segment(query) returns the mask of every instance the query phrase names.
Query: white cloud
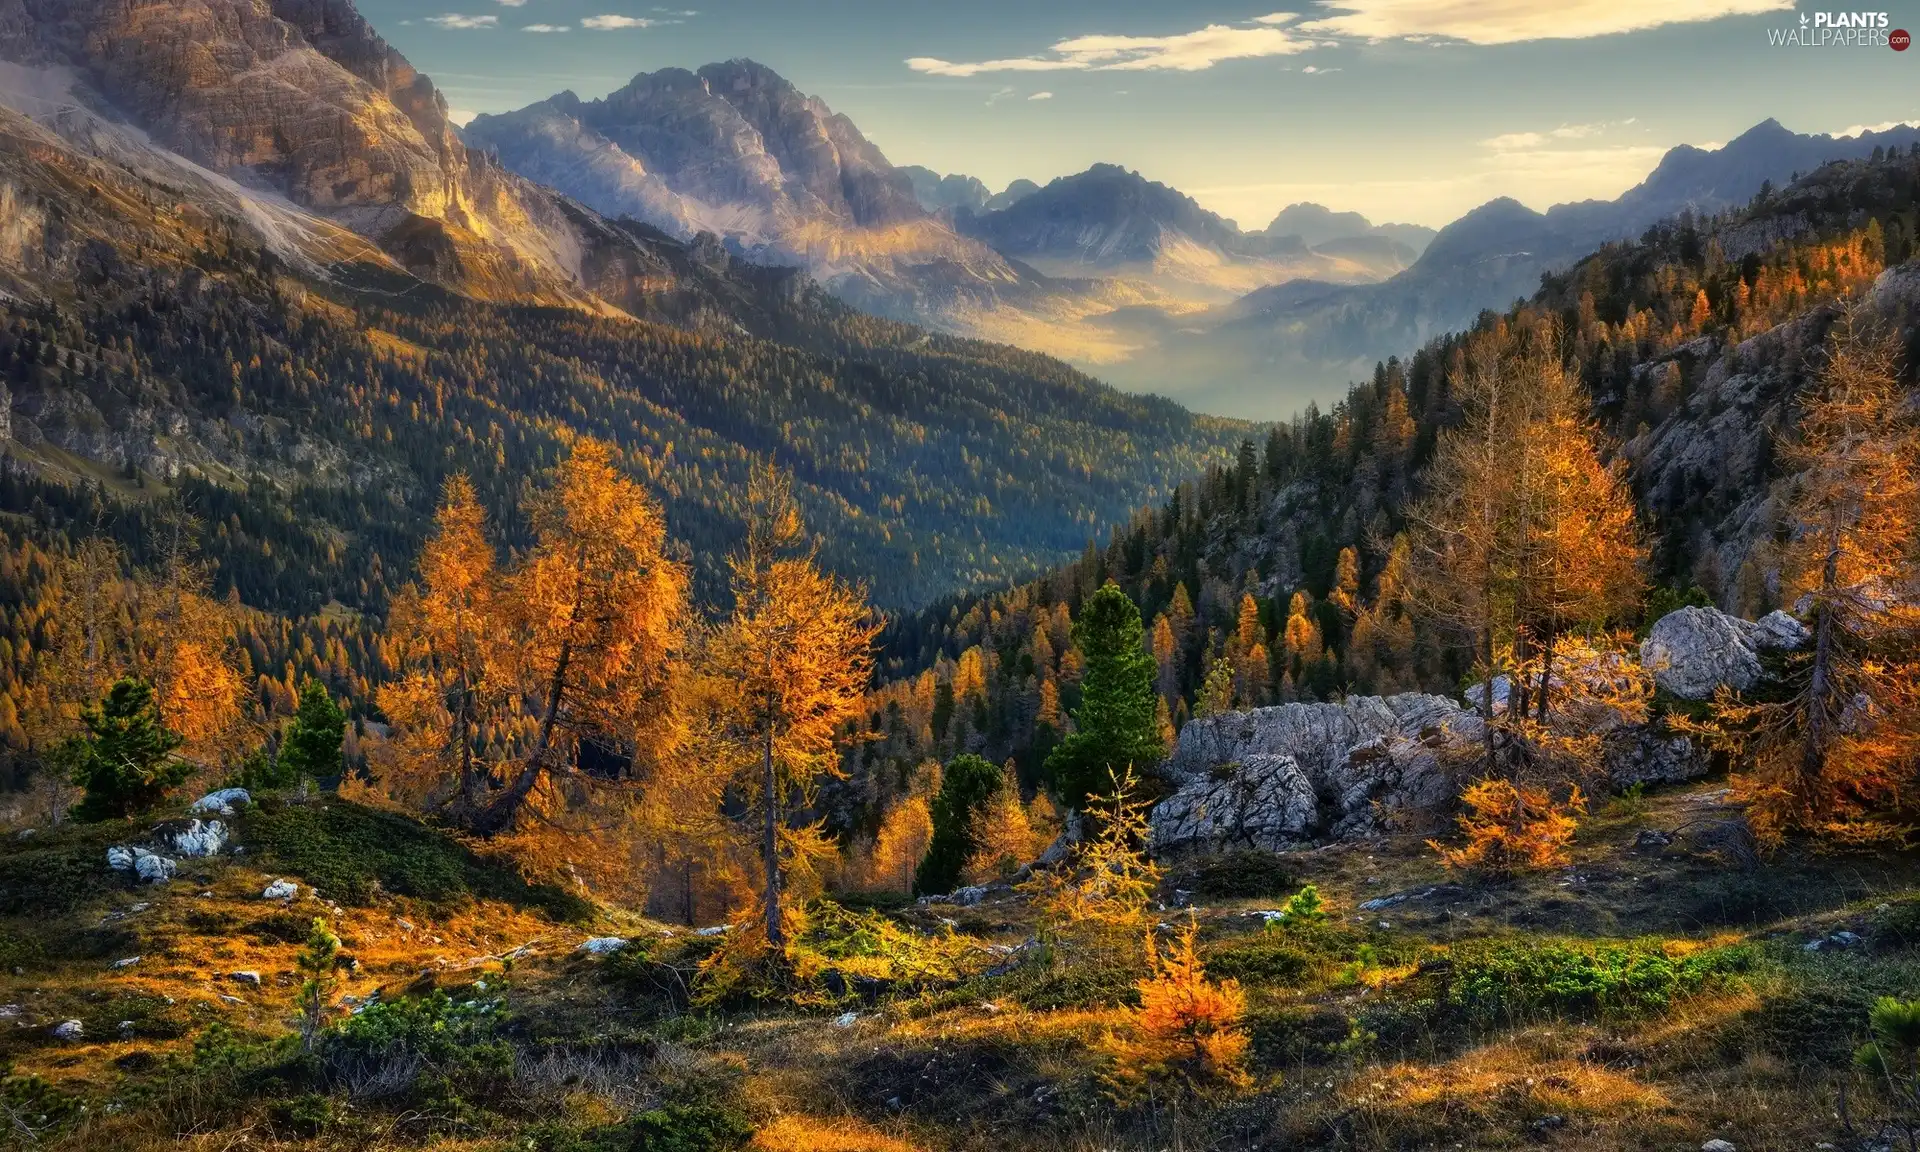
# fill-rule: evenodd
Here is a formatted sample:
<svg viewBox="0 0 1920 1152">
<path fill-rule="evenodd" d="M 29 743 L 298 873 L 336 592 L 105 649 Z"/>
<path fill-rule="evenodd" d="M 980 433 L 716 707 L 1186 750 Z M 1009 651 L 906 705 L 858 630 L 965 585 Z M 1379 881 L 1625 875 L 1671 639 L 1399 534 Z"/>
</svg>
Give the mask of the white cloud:
<svg viewBox="0 0 1920 1152">
<path fill-rule="evenodd" d="M 471 110 L 459 108 L 449 108 L 447 112 L 448 119 L 456 125 L 463 127 L 476 117 L 477 113 Z"/>
<path fill-rule="evenodd" d="M 499 17 L 492 15 L 469 15 L 452 13 L 427 17 L 427 22 L 443 28 L 456 29 L 489 29 L 497 26 Z"/>
<path fill-rule="evenodd" d="M 1038 101 L 1049 100 L 1054 97 L 1054 93 L 1050 91 L 1039 91 L 1032 94 L 1026 98 L 1030 101 Z"/>
<path fill-rule="evenodd" d="M 699 14 L 697 10 L 686 9 L 678 10 L 661 7 L 655 7 L 651 11 L 672 17 L 691 18 Z"/>
<path fill-rule="evenodd" d="M 1312 65 L 1308 65 L 1301 69 L 1303 74 L 1312 75 L 1323 75 L 1341 71 L 1339 67 L 1321 67 Z"/>
<path fill-rule="evenodd" d="M 500 6 L 511 8 L 517 8 L 523 6 L 528 0 L 495 0 Z"/>
<path fill-rule="evenodd" d="M 1868 133 L 1876 133 L 1883 132 L 1900 127 L 1913 126 L 1920 123 L 1915 121 L 1890 120 L 1871 125 L 1855 124 L 1835 134 L 1839 137 L 1855 137 Z"/>
<path fill-rule="evenodd" d="M 1438 36 L 1484 46 L 1537 40 L 1586 38 L 1645 30 L 1671 24 L 1699 23 L 1724 17 L 1791 11 L 1795 0 L 1320 0 L 1320 6 L 1332 13 L 1298 25 L 1304 31 L 1379 40 Z"/>
<path fill-rule="evenodd" d="M 1559 141 L 1577 140 L 1598 136 L 1617 128 L 1627 127 L 1635 123 L 1637 117 L 1615 122 L 1602 122 L 1575 124 L 1565 124 L 1550 130 L 1503 133 L 1480 141 L 1481 146 L 1497 152 L 1513 152 L 1539 149 Z"/>
<path fill-rule="evenodd" d="M 603 14 L 584 18 L 580 21 L 581 27 L 598 30 L 607 30 L 641 28 L 642 29 L 656 26 L 662 22 L 654 19 L 613 14 Z"/>
<path fill-rule="evenodd" d="M 529 33 L 564 33 L 570 31 L 570 26 L 566 25 L 538 24 L 532 24 L 523 26 L 522 30 Z"/>
<path fill-rule="evenodd" d="M 1277 13 L 1253 19 L 1252 26 L 1213 24 L 1191 32 L 1162 36 L 1137 36 L 1093 34 L 1058 40 L 1042 54 L 969 62 L 953 62 L 931 57 L 907 58 L 908 67 L 920 73 L 951 77 L 967 77 L 992 72 L 1022 72 L 1100 70 L 1150 70 L 1201 71 L 1225 60 L 1290 55 L 1312 49 L 1314 42 L 1298 38 L 1277 25 L 1293 18 L 1293 13 Z"/>
</svg>

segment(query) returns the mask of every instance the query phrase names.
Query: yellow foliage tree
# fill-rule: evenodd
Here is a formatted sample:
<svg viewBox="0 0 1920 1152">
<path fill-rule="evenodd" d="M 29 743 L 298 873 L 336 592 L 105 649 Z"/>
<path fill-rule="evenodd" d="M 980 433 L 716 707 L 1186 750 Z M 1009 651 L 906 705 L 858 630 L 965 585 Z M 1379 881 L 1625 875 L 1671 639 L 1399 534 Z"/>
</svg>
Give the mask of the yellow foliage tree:
<svg viewBox="0 0 1920 1152">
<path fill-rule="evenodd" d="M 1456 849 L 1433 840 L 1428 842 L 1448 867 L 1477 870 L 1496 875 L 1561 866 L 1569 862 L 1568 850 L 1578 826 L 1577 816 L 1585 810 L 1585 799 L 1576 784 L 1564 802 L 1555 801 L 1544 788 L 1520 785 L 1504 779 L 1486 779 L 1471 785 L 1461 798 L 1465 809 L 1457 820 L 1466 843 Z"/>
<path fill-rule="evenodd" d="M 752 804 L 762 870 L 761 915 L 766 940 L 776 955 L 785 953 L 785 883 L 790 866 L 802 863 L 809 851 L 799 831 L 788 827 L 789 802 L 797 795 L 804 802 L 819 779 L 838 770 L 833 754 L 836 728 L 860 712 L 872 665 L 871 647 L 877 629 L 861 593 L 819 570 L 814 548 L 808 543 L 788 478 L 769 467 L 756 472 L 749 490 L 749 524 L 744 544 L 730 561 L 734 606 L 731 618 L 712 633 L 704 650 L 713 745 Z"/>
<path fill-rule="evenodd" d="M 538 717 L 536 736 L 517 773 L 470 822 L 475 831 L 497 834 L 512 825 L 535 788 L 556 768 L 570 773 L 583 738 L 623 750 L 638 761 L 668 757 L 682 742 L 677 670 L 686 645 L 688 625 L 687 572 L 665 553 L 665 520 L 659 505 L 640 485 L 616 472 L 607 445 L 583 438 L 558 469 L 551 486 L 536 496 L 531 513 L 537 543 L 508 580 L 508 607 L 519 626 L 512 651 L 521 684 Z"/>
<path fill-rule="evenodd" d="M 1899 380 L 1900 347 L 1894 334 L 1873 327 L 1864 315 L 1849 311 L 1837 329 L 1826 365 L 1802 398 L 1798 435 L 1783 446 L 1783 458 L 1794 470 L 1784 502 L 1794 536 L 1783 552 L 1783 583 L 1812 620 L 1813 651 L 1786 701 L 1743 701 L 1723 691 L 1711 720 L 1696 730 L 1730 749 L 1740 767 L 1734 782 L 1757 838 L 1771 848 L 1793 833 L 1807 833 L 1845 844 L 1905 839 L 1920 818 L 1910 785 L 1920 749 L 1920 498 L 1920 420 Z"/>
<path fill-rule="evenodd" d="M 868 877 L 873 887 L 881 890 L 906 894 L 911 893 L 914 873 L 932 840 L 933 826 L 927 797 L 916 792 L 901 798 L 888 811 L 875 838 Z"/>
<path fill-rule="evenodd" d="M 1108 1079 L 1122 1097 L 1132 1097 L 1154 1083 L 1165 1083 L 1194 1094 L 1208 1094 L 1247 1087 L 1250 1081 L 1246 1068 L 1250 1039 L 1244 1027 L 1245 997 L 1236 980 L 1209 980 L 1196 946 L 1197 927 L 1191 919 L 1175 940 L 1162 949 L 1151 931 L 1145 936 L 1149 976 L 1137 983 L 1142 1005 L 1129 1013 L 1124 1027 L 1105 1038 L 1104 1049 L 1115 1060 Z"/>
<path fill-rule="evenodd" d="M 963 876 L 970 885 L 1008 879 L 1033 860 L 1046 847 L 1045 838 L 1035 830 L 1021 796 L 1019 785 L 1009 761 L 1000 786 L 976 818 L 972 836 L 974 849 L 963 868 Z"/>
</svg>

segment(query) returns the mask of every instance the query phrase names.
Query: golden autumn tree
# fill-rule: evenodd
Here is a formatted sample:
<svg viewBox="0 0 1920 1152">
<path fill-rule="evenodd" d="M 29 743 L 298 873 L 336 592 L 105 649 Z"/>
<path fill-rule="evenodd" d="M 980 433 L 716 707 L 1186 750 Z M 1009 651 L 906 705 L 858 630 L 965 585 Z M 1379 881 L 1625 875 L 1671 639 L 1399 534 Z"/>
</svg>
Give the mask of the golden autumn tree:
<svg viewBox="0 0 1920 1152">
<path fill-rule="evenodd" d="M 204 526 L 184 508 L 170 504 L 162 520 L 158 567 L 140 582 L 132 640 L 132 668 L 151 682 L 163 724 L 183 738 L 180 755 L 205 767 L 236 763 L 251 741 L 240 704 L 247 690 L 240 669 L 233 607 L 211 597 L 211 566 L 197 555 L 197 543 Z"/>
<path fill-rule="evenodd" d="M 1046 846 L 1046 836 L 1035 829 L 1021 795 L 1019 785 L 1010 760 L 1004 769 L 1001 784 L 975 819 L 971 839 L 975 848 L 963 867 L 962 876 L 971 885 L 1010 878 L 1035 859 Z"/>
<path fill-rule="evenodd" d="M 1251 1082 L 1245 1067 L 1252 1040 L 1244 1026 L 1246 999 L 1236 980 L 1209 979 L 1197 947 L 1197 925 L 1191 918 L 1176 937 L 1163 948 L 1149 930 L 1145 946 L 1150 975 L 1136 984 L 1141 1006 L 1128 1012 L 1124 1026 L 1104 1039 L 1103 1048 L 1115 1061 L 1108 1079 L 1119 1097 L 1129 1098 L 1156 1082 L 1201 1095 L 1246 1087 Z"/>
<path fill-rule="evenodd" d="M 505 584 L 516 628 L 513 657 L 519 684 L 538 722 L 530 747 L 511 778 L 468 823 L 475 831 L 490 835 L 510 828 L 537 787 L 555 770 L 571 772 L 583 740 L 622 751 L 635 760 L 662 760 L 682 745 L 678 668 L 688 635 L 687 572 L 666 554 L 665 518 L 658 504 L 642 486 L 617 472 L 607 445 L 583 438 L 556 471 L 550 486 L 535 496 L 531 511 L 536 544 Z"/>
<path fill-rule="evenodd" d="M 762 870 L 761 909 L 766 941 L 777 957 L 785 951 L 786 878 L 789 868 L 808 854 L 808 838 L 787 826 L 790 800 L 805 799 L 820 778 L 838 770 L 833 753 L 836 728 L 859 713 L 871 673 L 873 640 L 878 630 L 861 593 L 820 570 L 788 478 L 770 466 L 756 470 L 748 492 L 748 522 L 745 540 L 730 561 L 733 613 L 709 637 L 704 654 L 714 738 L 752 808 Z"/>
<path fill-rule="evenodd" d="M 1784 506 L 1794 535 L 1783 552 L 1782 584 L 1813 628 L 1811 652 L 1786 701 L 1744 702 L 1723 691 L 1705 731 L 1730 747 L 1741 770 L 1734 780 L 1758 839 L 1771 847 L 1791 833 L 1807 833 L 1849 844 L 1905 838 L 1920 818 L 1912 794 L 1916 755 L 1920 755 L 1920 509 L 1920 419 L 1900 382 L 1898 339 L 1857 310 L 1847 312 L 1835 331 L 1825 366 L 1801 397 L 1797 434 L 1783 443 L 1782 457 L 1794 473 L 1787 483 Z"/>
<path fill-rule="evenodd" d="M 932 840 L 934 831 L 928 797 L 917 790 L 899 798 L 888 810 L 876 835 L 870 860 L 868 880 L 876 889 L 906 894 L 911 893 L 915 871 Z"/>
<path fill-rule="evenodd" d="M 515 639 L 503 604 L 495 551 L 487 536 L 485 513 L 468 478 L 458 474 L 446 480 L 435 526 L 419 560 L 420 585 L 404 587 L 389 613 L 388 639 L 402 667 L 395 679 L 377 689 L 376 701 L 393 726 L 396 763 L 389 768 L 404 779 L 389 783 L 432 810 L 452 806 L 460 819 L 472 819 L 484 808 L 493 770 L 489 750 L 496 750 L 502 734 L 495 730 L 508 719 L 515 697 L 512 654 L 506 646 Z"/>
</svg>

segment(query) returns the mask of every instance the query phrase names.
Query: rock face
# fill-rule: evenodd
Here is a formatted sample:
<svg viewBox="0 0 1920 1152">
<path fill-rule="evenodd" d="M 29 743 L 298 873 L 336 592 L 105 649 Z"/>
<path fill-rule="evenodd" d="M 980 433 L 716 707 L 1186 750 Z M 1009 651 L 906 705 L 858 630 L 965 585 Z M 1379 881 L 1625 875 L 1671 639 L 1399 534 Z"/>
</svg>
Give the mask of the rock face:
<svg viewBox="0 0 1920 1152">
<path fill-rule="evenodd" d="M 511 113 L 475 117 L 461 135 L 515 174 L 548 184 L 609 217 L 631 216 L 683 240 L 708 232 L 760 262 L 802 266 L 829 288 L 859 306 L 903 317 L 941 317 L 955 303 L 994 303 L 1008 291 L 1023 299 L 1041 289 L 985 245 L 962 236 L 918 199 L 912 173 L 894 167 L 849 119 L 752 60 L 733 60 L 690 71 L 674 67 L 640 75 L 603 98 L 585 101 L 569 90 Z"/>
<path fill-rule="evenodd" d="M 1484 732 L 1480 720 L 1446 698 L 1420 694 L 1358 698 L 1338 704 L 1287 704 L 1189 721 L 1161 771 L 1175 788 L 1150 814 L 1155 852 L 1252 848 L 1275 850 L 1321 837 L 1356 834 L 1372 827 L 1376 808 L 1414 810 L 1442 805 L 1453 796 L 1454 784 L 1437 750 L 1476 742 Z"/>
<path fill-rule="evenodd" d="M 1663 617 L 1656 623 L 1641 647 L 1642 664 L 1660 688 L 1678 698 L 1691 701 L 1709 701 L 1722 685 L 1740 693 L 1750 691 L 1762 678 L 1761 652 L 1796 649 L 1808 639 L 1807 629 L 1786 613 L 1777 611 L 1754 623 L 1709 608 L 1685 607 Z"/>
<path fill-rule="evenodd" d="M 657 268 L 609 283 L 609 265 L 649 263 L 632 239 L 553 192 L 502 168 L 459 139 L 440 91 L 383 40 L 347 0 L 0 0 L 0 68 L 9 69 L 7 91 L 56 82 L 60 90 L 17 104 L 0 92 L 0 100 L 37 117 L 52 102 L 74 106 L 72 120 L 138 128 L 139 142 L 119 137 L 111 145 L 145 153 L 172 182 L 204 169 L 246 206 L 245 217 L 280 248 L 320 262 L 384 257 L 416 275 L 481 299 L 576 304 L 607 312 L 606 299 L 623 306 Z M 363 242 L 317 236 L 330 224 L 373 240 L 378 253 Z M 104 131 L 89 126 L 82 133 L 106 141 Z"/>
</svg>

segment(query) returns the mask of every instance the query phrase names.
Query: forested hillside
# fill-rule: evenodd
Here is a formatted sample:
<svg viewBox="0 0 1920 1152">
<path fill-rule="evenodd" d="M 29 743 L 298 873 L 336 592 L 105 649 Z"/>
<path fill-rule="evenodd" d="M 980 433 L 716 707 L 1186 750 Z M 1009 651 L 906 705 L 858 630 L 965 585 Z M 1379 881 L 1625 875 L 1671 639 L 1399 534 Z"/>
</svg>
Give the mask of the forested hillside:
<svg viewBox="0 0 1920 1152">
<path fill-rule="evenodd" d="M 1506 328 L 1554 324 L 1566 362 L 1576 371 L 1608 454 L 1633 488 L 1652 542 L 1650 619 L 1682 600 L 1711 601 L 1753 616 L 1779 606 L 1774 437 L 1792 424 L 1795 391 L 1819 359 L 1836 300 L 1877 290 L 1887 308 L 1910 315 L 1917 302 L 1908 268 L 1920 230 L 1920 151 L 1829 165 L 1737 212 L 1664 222 L 1633 243 L 1609 245 L 1543 285 L 1532 301 L 1506 315 L 1485 314 L 1474 331 L 1436 339 L 1406 361 L 1388 360 L 1328 413 L 1310 409 L 1152 507 L 1140 510 L 1079 559 L 1041 578 L 989 596 L 963 595 L 892 624 L 883 637 L 886 686 L 873 697 L 870 739 L 849 756 L 856 788 L 880 794 L 922 760 L 964 750 L 1017 761 L 1030 782 L 1069 723 L 1082 673 L 1070 634 L 1085 597 L 1107 580 L 1117 582 L 1141 608 L 1169 731 L 1197 712 L 1347 694 L 1459 688 L 1473 654 L 1439 637 L 1412 611 L 1406 521 L 1440 432 L 1461 419 L 1449 386 L 1473 340 Z"/>
</svg>

